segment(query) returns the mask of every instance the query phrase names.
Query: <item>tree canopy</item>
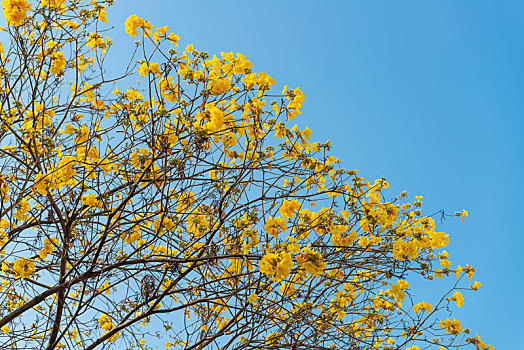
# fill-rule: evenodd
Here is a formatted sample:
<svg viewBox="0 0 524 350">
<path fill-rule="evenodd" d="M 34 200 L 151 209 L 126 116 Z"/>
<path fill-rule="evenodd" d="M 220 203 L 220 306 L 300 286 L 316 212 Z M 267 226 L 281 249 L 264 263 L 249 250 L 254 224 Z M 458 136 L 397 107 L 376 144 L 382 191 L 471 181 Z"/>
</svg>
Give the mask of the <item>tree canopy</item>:
<svg viewBox="0 0 524 350">
<path fill-rule="evenodd" d="M 169 349 L 454 349 L 460 347 L 493 349 L 451 315 L 454 308 L 463 306 L 462 289 L 478 289 L 481 283 L 473 281 L 473 266 L 453 266 L 445 250 L 449 236 L 436 230 L 434 219 L 421 212 L 422 196 L 411 201 L 405 192 L 392 197 L 385 179 L 367 181 L 354 170 L 344 170 L 326 142 L 312 141 L 310 128 L 301 129 L 291 121 L 300 116 L 305 97 L 298 87 L 275 91 L 276 79 L 259 70 L 243 54 L 231 52 L 213 56 L 190 45 L 180 48 L 178 35 L 133 14 L 124 23 L 134 53 L 121 62 L 120 71 L 108 70 L 105 63 L 113 45 L 106 11 L 114 1 L 44 0 L 2 0 L 7 26 L 3 28 L 10 41 L 0 46 L 0 230 L 1 277 L 0 290 L 0 349 L 145 349 L 161 345 Z M 410 278 L 451 279 L 449 291 L 433 302 L 411 298 Z M 454 213 L 463 220 L 467 211 Z"/>
</svg>

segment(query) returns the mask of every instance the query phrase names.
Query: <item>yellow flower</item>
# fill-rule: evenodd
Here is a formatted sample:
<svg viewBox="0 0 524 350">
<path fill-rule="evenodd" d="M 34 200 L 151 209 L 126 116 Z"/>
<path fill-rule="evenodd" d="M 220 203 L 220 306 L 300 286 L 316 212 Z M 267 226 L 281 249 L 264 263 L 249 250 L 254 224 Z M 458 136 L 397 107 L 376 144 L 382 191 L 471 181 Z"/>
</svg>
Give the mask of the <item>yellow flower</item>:
<svg viewBox="0 0 524 350">
<path fill-rule="evenodd" d="M 256 303 L 259 298 L 257 294 L 255 293 L 253 293 L 249 296 L 248 301 L 250 303 Z"/>
<path fill-rule="evenodd" d="M 260 272 L 266 275 L 269 275 L 274 282 L 278 282 L 289 276 L 290 273 L 293 266 L 293 262 L 291 256 L 288 252 L 284 252 L 280 254 L 270 253 L 266 254 L 261 260 L 259 264 Z"/>
<path fill-rule="evenodd" d="M 167 30 L 169 29 L 168 26 L 158 27 L 157 29 L 153 36 L 155 41 L 157 41 L 160 39 L 165 37 L 166 35 Z"/>
<path fill-rule="evenodd" d="M 428 313 L 432 312 L 432 305 L 426 302 L 421 302 L 416 304 L 415 304 L 413 309 L 416 313 L 420 313 L 422 310 L 426 310 Z"/>
<path fill-rule="evenodd" d="M 138 229 L 134 229 L 129 235 L 125 236 L 124 241 L 125 243 L 129 243 L 131 244 L 133 243 L 141 237 L 141 234 L 139 230 Z"/>
<path fill-rule="evenodd" d="M 109 316 L 105 314 L 103 314 L 98 320 L 99 326 L 104 330 L 105 330 L 103 334 L 104 334 L 108 333 L 105 331 L 111 330 L 114 328 L 113 319 Z M 119 332 L 117 332 L 111 336 L 107 341 L 111 342 L 116 340 L 119 336 Z"/>
<path fill-rule="evenodd" d="M 231 81 L 227 78 L 220 78 L 222 79 L 218 79 L 211 81 L 210 82 L 210 90 L 211 94 L 216 95 L 222 94 L 228 91 L 232 86 L 232 85 Z"/>
<path fill-rule="evenodd" d="M 458 307 L 462 307 L 463 306 L 464 298 L 462 294 L 458 291 L 455 291 L 453 295 L 452 301 L 453 300 L 455 300 Z"/>
<path fill-rule="evenodd" d="M 269 217 L 269 218 L 266 222 L 264 227 L 265 231 L 272 235 L 272 236 L 277 237 L 279 233 L 283 232 L 287 229 L 287 225 L 285 219 L 278 217 L 274 217 L 276 218 Z"/>
<path fill-rule="evenodd" d="M 55 246 L 58 242 L 58 240 L 57 238 L 53 238 L 49 239 L 48 237 L 45 237 L 44 242 L 45 243 L 43 248 L 39 251 L 39 255 L 41 259 L 44 259 L 48 254 L 53 252 L 54 250 L 54 244 Z"/>
<path fill-rule="evenodd" d="M 339 231 L 345 231 L 345 227 L 340 225 L 337 227 L 341 228 L 337 231 L 333 232 L 331 240 L 334 246 L 347 246 L 356 240 L 357 236 L 357 233 L 353 230 L 350 232 L 348 236 L 342 236 L 341 232 Z"/>
<path fill-rule="evenodd" d="M 1 329 L 4 333 L 8 333 L 10 332 L 10 328 L 6 325 L 4 325 Z"/>
<path fill-rule="evenodd" d="M 287 219 L 291 219 L 297 210 L 299 210 L 301 206 L 296 200 L 285 200 L 281 206 L 280 209 L 280 213 L 283 217 Z"/>
<path fill-rule="evenodd" d="M 476 291 L 477 290 L 481 287 L 481 283 L 477 281 L 475 281 L 474 284 L 470 285 L 470 287 L 469 288 Z"/>
<path fill-rule="evenodd" d="M 107 12 L 106 12 L 105 8 L 101 8 L 98 14 L 98 18 L 101 22 L 106 23 L 108 22 L 107 16 Z"/>
<path fill-rule="evenodd" d="M 137 27 L 141 27 L 145 24 L 144 23 L 143 19 L 134 14 L 134 15 L 129 16 L 127 20 L 125 21 L 125 25 L 126 33 L 130 35 L 132 37 L 136 36 L 138 34 Z"/>
<path fill-rule="evenodd" d="M 453 321 L 452 321 L 448 319 L 439 322 L 439 327 L 442 328 L 446 328 L 446 331 L 450 334 L 455 335 L 459 334 L 462 330 L 460 322 L 454 318 L 453 317 Z"/>
<path fill-rule="evenodd" d="M 464 208 L 462 212 L 457 212 L 456 211 L 455 216 L 461 217 L 461 221 L 462 223 L 464 222 L 464 218 L 467 217 L 468 217 L 468 210 L 467 212 Z"/>
<path fill-rule="evenodd" d="M 90 194 L 82 197 L 82 201 L 83 205 L 86 205 L 92 208 L 101 206 L 101 203 L 96 199 L 96 195 L 94 194 Z"/>
<path fill-rule="evenodd" d="M 195 197 L 193 193 L 194 192 L 184 192 L 179 195 L 178 199 L 177 208 L 177 212 L 185 212 L 190 211 L 192 205 L 195 201 Z"/>
<path fill-rule="evenodd" d="M 63 53 L 61 52 L 55 52 L 50 55 L 51 61 L 52 59 L 53 64 L 49 71 L 50 72 L 55 75 L 59 75 L 65 67 L 66 63 L 65 57 Z"/>
<path fill-rule="evenodd" d="M 318 252 L 312 250 L 308 247 L 302 248 L 302 253 L 298 256 L 296 258 L 301 268 L 303 268 L 305 271 L 313 276 L 317 276 L 321 274 L 324 270 L 326 266 L 326 262 L 322 262 L 322 255 Z"/>
<path fill-rule="evenodd" d="M 74 176 L 76 175 L 76 171 L 74 167 L 75 158 L 71 156 L 65 156 L 58 162 L 58 176 L 57 180 L 58 182 L 57 186 L 60 188 L 62 184 L 70 184 L 74 183 Z"/>
<path fill-rule="evenodd" d="M 3 0 L 2 5 L 4 9 L 4 15 L 7 20 L 8 24 L 19 25 L 24 21 L 27 15 L 27 11 L 32 8 L 31 7 L 27 0 Z"/>
<path fill-rule="evenodd" d="M 35 265 L 33 261 L 29 259 L 22 258 L 18 258 L 20 259 L 16 260 L 13 266 L 13 269 L 17 274 L 20 278 L 26 278 L 33 274 L 34 273 Z"/>
<path fill-rule="evenodd" d="M 110 330 L 114 328 L 113 322 L 111 317 L 105 314 L 102 314 L 98 320 L 98 322 L 101 328 L 105 330 Z"/>
<path fill-rule="evenodd" d="M 402 302 L 406 296 L 406 293 L 402 291 L 406 289 L 410 286 L 408 282 L 403 280 L 399 280 L 396 284 L 392 284 L 390 289 L 390 293 L 392 294 L 395 299 L 396 302 Z"/>
<path fill-rule="evenodd" d="M 45 195 L 47 194 L 47 189 L 50 188 L 51 182 L 51 178 L 45 174 L 38 173 L 35 177 L 35 187 L 38 193 Z"/>
<path fill-rule="evenodd" d="M 173 33 L 170 33 L 167 38 L 173 43 L 176 48 L 178 45 L 178 41 L 180 37 L 177 35 Z"/>
<path fill-rule="evenodd" d="M 224 147 L 228 148 L 229 147 L 233 147 L 237 144 L 237 140 L 236 136 L 233 132 L 229 132 L 222 137 L 222 141 L 224 145 Z"/>
<path fill-rule="evenodd" d="M 370 243 L 370 242 L 367 236 L 361 236 L 358 241 L 359 246 L 363 247 L 367 247 Z"/>
<path fill-rule="evenodd" d="M 178 90 L 177 89 L 173 87 L 173 78 L 171 77 L 164 77 L 159 81 L 158 86 L 158 88 L 160 91 L 161 96 L 167 101 L 170 102 L 175 102 L 177 99 Z"/>
<path fill-rule="evenodd" d="M 148 73 L 152 73 L 155 74 L 160 75 L 159 64 L 157 63 L 149 63 L 144 61 L 140 66 L 138 70 L 138 71 L 141 76 L 141 77 L 145 77 Z"/>
<path fill-rule="evenodd" d="M 206 106 L 206 111 L 209 116 L 209 121 L 204 124 L 203 128 L 207 131 L 211 133 L 214 133 L 220 130 L 224 124 L 225 120 L 225 112 L 223 111 L 215 105 L 209 105 L 211 106 Z"/>
<path fill-rule="evenodd" d="M 21 221 L 25 219 L 26 217 L 27 212 L 30 210 L 30 206 L 27 200 L 25 198 L 20 201 L 19 208 L 15 213 L 15 217 L 19 220 Z"/>
</svg>

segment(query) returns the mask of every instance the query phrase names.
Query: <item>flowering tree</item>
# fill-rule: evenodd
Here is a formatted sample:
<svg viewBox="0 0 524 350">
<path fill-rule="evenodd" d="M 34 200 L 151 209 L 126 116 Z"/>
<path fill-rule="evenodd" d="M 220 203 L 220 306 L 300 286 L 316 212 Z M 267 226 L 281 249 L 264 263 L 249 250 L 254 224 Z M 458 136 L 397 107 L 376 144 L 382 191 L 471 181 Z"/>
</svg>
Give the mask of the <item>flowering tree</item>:
<svg viewBox="0 0 524 350">
<path fill-rule="evenodd" d="M 473 267 L 454 267 L 443 249 L 448 243 L 448 234 L 435 231 L 434 219 L 421 214 L 421 196 L 410 204 L 405 194 L 386 200 L 387 183 L 383 178 L 370 183 L 352 170 L 342 169 L 330 150 L 330 144 L 310 141 L 310 130 L 289 125 L 298 116 L 305 97 L 299 88 L 272 91 L 275 80 L 264 72 L 254 73 L 252 63 L 242 54 L 224 53 L 213 57 L 190 46 L 178 49 L 179 36 L 132 14 L 125 23 L 125 31 L 135 39 L 135 51 L 119 72 L 105 72 L 104 63 L 113 41 L 106 35 L 106 9 L 114 1 L 44 0 L 2 0 L 10 41 L 0 48 L 1 107 L 0 126 L 0 255 L 2 259 L 0 293 L 0 349 L 145 349 L 154 344 L 176 349 L 334 349 L 452 349 L 463 346 L 491 349 L 448 313 L 464 302 L 460 289 L 477 289 L 481 283 L 471 282 Z M 456 276 L 447 294 L 431 302 L 410 298 L 409 277 L 418 275 L 428 279 Z"/>
</svg>

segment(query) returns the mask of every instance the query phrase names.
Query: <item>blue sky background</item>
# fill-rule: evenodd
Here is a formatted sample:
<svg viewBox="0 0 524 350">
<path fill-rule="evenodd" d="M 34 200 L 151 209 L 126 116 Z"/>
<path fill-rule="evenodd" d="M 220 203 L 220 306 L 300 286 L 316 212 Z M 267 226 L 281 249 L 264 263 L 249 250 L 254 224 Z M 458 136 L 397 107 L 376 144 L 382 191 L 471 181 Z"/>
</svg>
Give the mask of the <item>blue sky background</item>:
<svg viewBox="0 0 524 350">
<path fill-rule="evenodd" d="M 197 49 L 217 54 L 230 51 L 244 53 L 255 65 L 253 70 L 266 72 L 276 79 L 278 85 L 300 86 L 307 98 L 301 117 L 296 119 L 301 127 L 310 126 L 315 140 L 331 140 L 335 154 L 342 160 L 344 168 L 359 169 L 361 174 L 371 180 L 385 176 L 392 185 L 391 196 L 406 189 L 411 196 L 424 195 L 424 211 L 428 214 L 444 209 L 450 213 L 467 209 L 470 215 L 464 224 L 454 219 L 444 221 L 439 228 L 451 235 L 450 254 L 455 265 L 472 264 L 477 270 L 475 278 L 484 285 L 478 292 L 465 293 L 466 301 L 454 314 L 462 323 L 498 349 L 520 349 L 524 341 L 524 304 L 522 300 L 523 232 L 522 228 L 524 187 L 522 183 L 524 172 L 523 112 L 524 108 L 524 1 L 306 1 L 157 1 L 120 0 L 109 13 L 109 21 L 118 25 L 113 54 L 124 54 L 126 43 L 131 46 L 133 40 L 124 35 L 123 22 L 132 13 L 148 19 L 156 26 L 169 25 L 170 30 L 181 36 L 181 47 L 193 42 Z M 417 291 L 420 297 L 430 289 L 431 285 Z"/>
</svg>

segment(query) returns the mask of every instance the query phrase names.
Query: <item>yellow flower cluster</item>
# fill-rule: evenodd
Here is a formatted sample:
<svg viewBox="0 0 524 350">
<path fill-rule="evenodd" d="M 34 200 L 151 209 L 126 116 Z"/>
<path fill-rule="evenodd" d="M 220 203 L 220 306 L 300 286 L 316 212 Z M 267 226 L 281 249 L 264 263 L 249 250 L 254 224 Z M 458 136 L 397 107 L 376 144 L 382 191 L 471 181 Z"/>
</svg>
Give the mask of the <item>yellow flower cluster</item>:
<svg viewBox="0 0 524 350">
<path fill-rule="evenodd" d="M 77 174 L 74 166 L 76 163 L 76 158 L 72 156 L 65 156 L 59 161 L 58 168 L 58 176 L 56 180 L 57 184 L 56 185 L 58 189 L 63 185 L 74 184 L 75 180 L 74 176 Z"/>
<path fill-rule="evenodd" d="M 161 74 L 158 63 L 148 62 L 150 63 L 143 61 L 145 62 L 142 62 L 138 70 L 138 74 L 139 73 L 141 77 L 145 77 L 146 75 L 150 73 L 155 74 L 159 76 Z"/>
<path fill-rule="evenodd" d="M 191 192 L 184 192 L 179 195 L 178 199 L 177 208 L 177 212 L 182 213 L 189 211 L 190 211 L 191 206 L 193 205 L 195 201 L 195 197 L 193 193 Z"/>
<path fill-rule="evenodd" d="M 203 126 L 204 130 L 209 133 L 215 133 L 219 131 L 225 123 L 227 118 L 226 117 L 226 113 L 215 105 L 216 104 L 210 103 L 212 104 L 206 104 L 204 113 L 200 113 L 196 116 L 197 120 L 197 123 L 200 123 L 200 120 L 209 119 Z"/>
<path fill-rule="evenodd" d="M 326 266 L 326 262 L 322 262 L 322 256 L 320 253 L 310 249 L 309 247 L 303 247 L 301 254 L 296 257 L 299 266 L 312 276 L 318 276 L 323 273 Z"/>
<path fill-rule="evenodd" d="M 82 199 L 82 204 L 87 206 L 91 208 L 94 208 L 101 207 L 102 203 L 98 200 L 97 199 L 95 194 L 91 193 L 92 194 L 82 196 L 81 201 Z"/>
<path fill-rule="evenodd" d="M 102 49 L 102 53 L 105 53 L 107 48 L 108 48 L 112 45 L 112 41 L 110 37 L 106 36 L 104 40 L 101 35 L 99 33 L 93 32 L 94 33 L 90 33 L 87 41 L 86 44 L 90 49 L 92 51 L 96 48 Z"/>
<path fill-rule="evenodd" d="M 280 254 L 274 253 L 268 253 L 260 260 L 259 265 L 260 272 L 271 277 L 274 282 L 278 282 L 288 277 L 293 267 L 293 263 L 291 255 L 287 252 L 281 252 Z"/>
<path fill-rule="evenodd" d="M 63 70 L 64 69 L 66 64 L 66 60 L 64 54 L 61 52 L 54 52 L 50 55 L 51 61 L 52 59 L 53 64 L 49 71 L 50 72 L 55 75 L 59 75 Z"/>
<path fill-rule="evenodd" d="M 124 242 L 132 244 L 133 243 L 141 237 L 141 234 L 139 228 L 135 227 L 130 233 L 126 235 L 124 235 Z"/>
<path fill-rule="evenodd" d="M 168 217 L 162 217 L 154 221 L 153 227 L 154 225 L 155 231 L 160 234 L 163 232 L 164 228 L 168 230 L 172 230 L 173 229 L 175 225 L 172 219 Z"/>
<path fill-rule="evenodd" d="M 5 17 L 7 20 L 8 24 L 13 25 L 20 25 L 24 21 L 27 16 L 27 11 L 31 8 L 31 4 L 29 4 L 27 0 L 3 0 L 1 4 L 4 8 L 3 12 Z"/>
<path fill-rule="evenodd" d="M 165 99 L 167 101 L 172 103 L 176 101 L 177 99 L 178 90 L 174 87 L 173 82 L 173 78 L 171 77 L 162 77 L 158 84 L 158 88 L 160 92 L 161 97 Z"/>
<path fill-rule="evenodd" d="M 447 319 L 439 322 L 439 327 L 442 328 L 446 328 L 447 333 L 454 335 L 458 335 L 462 330 L 462 328 L 460 322 L 454 318 L 452 322 L 449 318 Z"/>
<path fill-rule="evenodd" d="M 470 287 L 469 288 L 476 291 L 480 288 L 482 284 L 480 282 L 476 281 L 475 280 L 474 284 L 470 285 Z"/>
<path fill-rule="evenodd" d="M 475 334 L 477 335 L 473 338 L 469 337 L 465 340 L 468 342 L 476 346 L 478 350 L 479 349 L 485 350 L 483 349 L 493 350 L 495 349 L 492 345 L 484 343 L 478 334 Z"/>
<path fill-rule="evenodd" d="M 301 90 L 298 87 L 293 90 L 288 90 L 287 85 L 285 85 L 282 92 L 290 101 L 287 106 L 288 111 L 287 116 L 289 121 L 290 120 L 300 115 L 301 114 L 300 110 L 304 101 L 305 101 L 305 97 Z"/>
<path fill-rule="evenodd" d="M 285 200 L 281 206 L 280 209 L 280 213 L 283 217 L 287 219 L 291 219 L 300 208 L 302 206 L 295 200 Z"/>
<path fill-rule="evenodd" d="M 58 239 L 55 237 L 54 237 L 50 239 L 47 237 L 45 237 L 44 240 L 44 247 L 39 251 L 39 255 L 41 259 L 44 259 L 46 256 L 54 251 L 54 246 L 58 244 Z"/>
<path fill-rule="evenodd" d="M 341 246 L 345 247 L 350 245 L 352 243 L 357 239 L 357 234 L 353 229 L 347 236 L 345 235 L 344 234 L 346 226 L 338 225 L 334 227 L 337 229 L 332 233 L 331 241 L 334 246 Z"/>
<path fill-rule="evenodd" d="M 34 263 L 31 259 L 20 258 L 14 262 L 13 269 L 20 278 L 26 278 L 30 276 L 34 273 L 35 268 L 35 264 Z"/>
<path fill-rule="evenodd" d="M 114 328 L 113 319 L 109 316 L 106 314 L 102 314 L 98 321 L 99 324 L 101 329 L 105 330 L 104 334 L 108 331 L 113 329 Z M 111 342 L 116 340 L 119 336 L 119 332 L 117 332 L 112 336 L 107 340 Z"/>
<path fill-rule="evenodd" d="M 406 257 L 409 259 L 414 259 L 418 256 L 419 252 L 419 245 L 417 240 L 412 240 L 406 241 L 399 239 L 394 242 L 393 249 L 393 256 L 395 259 L 403 261 Z"/>
<path fill-rule="evenodd" d="M 137 28 L 141 27 L 144 25 L 144 21 L 141 17 L 140 19 L 136 14 L 129 16 L 127 20 L 125 22 L 125 27 L 126 33 L 132 37 L 136 36 L 138 33 Z"/>
<path fill-rule="evenodd" d="M 252 293 L 248 298 L 248 302 L 252 304 L 257 302 L 257 301 L 259 298 L 257 294 L 256 293 Z"/>
<path fill-rule="evenodd" d="M 398 280 L 397 283 L 391 285 L 390 292 L 393 296 L 394 297 L 396 302 L 402 302 L 406 296 L 406 293 L 403 291 L 405 290 L 409 287 L 409 283 L 407 281 L 403 280 Z"/>
<path fill-rule="evenodd" d="M 28 216 L 26 215 L 30 209 L 30 205 L 28 201 L 24 198 L 20 201 L 18 210 L 15 213 L 15 215 L 16 219 L 21 221 L 24 220 Z"/>
<path fill-rule="evenodd" d="M 454 300 L 459 308 L 463 306 L 464 301 L 464 297 L 463 296 L 459 291 L 455 291 L 452 297 L 447 298 L 448 301 L 453 300 Z"/>
<path fill-rule="evenodd" d="M 206 232 L 209 227 L 209 223 L 205 215 L 202 210 L 202 207 L 200 207 L 191 213 L 188 218 L 187 223 L 187 228 L 188 232 L 193 234 L 197 237 L 199 237 L 205 232 Z"/>
<path fill-rule="evenodd" d="M 435 232 L 431 226 L 425 226 L 417 223 L 404 232 L 404 234 L 408 239 L 404 238 L 400 238 L 395 241 L 393 245 L 393 256 L 395 259 L 403 261 L 407 256 L 407 259 L 414 259 L 418 257 L 420 250 L 426 248 L 439 249 L 445 247 L 449 242 L 449 235 L 442 232 Z M 415 238 L 417 236 L 420 238 Z M 430 218 L 423 218 L 426 219 Z"/>
<path fill-rule="evenodd" d="M 228 91 L 229 91 L 232 86 L 232 84 L 230 80 L 226 77 L 210 81 L 210 91 L 212 95 L 217 95 L 222 94 Z"/>
<path fill-rule="evenodd" d="M 287 228 L 287 224 L 285 220 L 285 219 L 278 217 L 272 218 L 274 217 L 269 217 L 266 221 L 264 228 L 266 232 L 267 232 L 272 235 L 272 236 L 277 237 L 279 233 L 284 232 Z"/>
<path fill-rule="evenodd" d="M 416 313 L 420 313 L 422 310 L 426 310 L 428 313 L 432 312 L 433 308 L 432 305 L 426 302 L 422 302 L 415 304 L 413 308 Z"/>
</svg>

